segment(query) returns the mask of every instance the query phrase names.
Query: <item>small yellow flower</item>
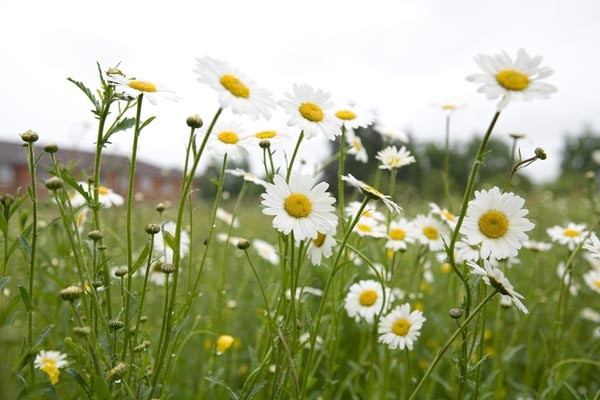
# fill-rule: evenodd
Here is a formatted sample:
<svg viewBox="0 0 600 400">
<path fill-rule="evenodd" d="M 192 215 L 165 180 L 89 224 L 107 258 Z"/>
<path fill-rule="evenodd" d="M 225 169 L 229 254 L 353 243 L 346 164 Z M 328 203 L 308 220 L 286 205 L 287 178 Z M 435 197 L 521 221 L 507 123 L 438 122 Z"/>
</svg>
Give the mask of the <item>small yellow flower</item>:
<svg viewBox="0 0 600 400">
<path fill-rule="evenodd" d="M 216 346 L 216 353 L 217 355 L 221 355 L 223 353 L 231 347 L 235 340 L 232 336 L 228 335 L 222 335 L 217 339 Z"/>
</svg>

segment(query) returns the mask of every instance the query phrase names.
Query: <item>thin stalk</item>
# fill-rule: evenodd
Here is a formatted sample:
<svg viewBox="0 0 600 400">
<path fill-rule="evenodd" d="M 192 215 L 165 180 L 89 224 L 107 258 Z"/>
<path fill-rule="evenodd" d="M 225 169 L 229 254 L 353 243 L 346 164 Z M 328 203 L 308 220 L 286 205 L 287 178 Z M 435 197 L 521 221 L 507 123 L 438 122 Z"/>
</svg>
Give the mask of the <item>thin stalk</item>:
<svg viewBox="0 0 600 400">
<path fill-rule="evenodd" d="M 344 175 L 346 150 L 346 145 L 345 141 L 346 129 L 344 124 L 342 124 L 341 131 L 339 151 L 338 174 L 338 199 L 339 209 L 342 217 L 341 221 L 343 225 L 344 223 L 343 215 L 344 211 L 344 181 L 340 178 Z"/>
<path fill-rule="evenodd" d="M 248 253 L 247 249 L 245 249 L 244 252 L 255 277 L 258 283 L 261 294 L 264 302 L 267 315 L 268 326 L 269 334 L 269 341 L 270 345 L 268 349 L 267 353 L 271 351 L 272 345 L 273 334 L 272 329 L 273 323 L 271 319 L 271 313 L 268 299 L 261 280 L 251 259 Z"/>
<path fill-rule="evenodd" d="M 37 196 L 36 173 L 36 163 L 34 157 L 34 148 L 33 143 L 29 142 L 27 143 L 28 151 L 28 156 L 29 168 L 31 179 L 31 187 L 30 196 L 32 203 L 32 237 L 29 258 L 29 281 L 28 288 L 31 306 L 27 311 L 27 341 L 28 347 L 31 351 L 33 344 L 33 307 L 35 307 L 34 295 L 33 288 L 34 282 L 35 264 L 37 244 L 38 228 L 38 209 Z M 35 376 L 34 359 L 31 357 L 30 368 L 31 380 L 32 384 L 35 383 Z"/>
<path fill-rule="evenodd" d="M 224 307 L 225 299 L 224 289 L 225 287 L 226 275 L 227 269 L 224 256 L 221 264 L 219 285 L 217 295 L 218 295 L 217 308 L 218 306 L 217 318 L 215 326 L 215 330 L 217 334 L 221 334 L 222 322 L 222 312 Z M 219 188 L 222 188 L 224 183 L 226 163 L 227 163 L 227 154 L 224 154 L 223 160 L 219 178 Z"/>
<path fill-rule="evenodd" d="M 304 131 L 301 131 L 301 132 L 295 147 L 293 153 L 288 169 L 286 176 L 286 183 L 289 183 L 290 178 L 295 160 L 301 143 L 304 137 Z"/>
<path fill-rule="evenodd" d="M 152 262 L 152 252 L 154 241 L 154 235 L 150 233 L 149 241 L 149 245 L 150 251 L 148 257 L 141 294 L 140 300 L 139 302 L 137 316 L 135 322 L 135 328 L 133 340 L 133 346 L 136 346 L 139 332 L 139 328 L 141 324 L 141 320 L 145 298 L 147 290 L 147 284 L 150 273 L 150 270 Z M 133 361 L 134 352 L 132 350 L 131 357 Z M 128 279 L 132 279 L 129 276 Z"/>
<path fill-rule="evenodd" d="M 449 179 L 449 167 L 450 149 L 449 144 L 450 130 L 450 126 L 451 114 L 446 115 L 445 130 L 445 140 L 444 163 L 444 176 L 443 174 L 444 182 L 444 189 L 446 198 L 446 202 L 448 209 L 452 209 L 451 202 L 450 188 Z"/>
</svg>

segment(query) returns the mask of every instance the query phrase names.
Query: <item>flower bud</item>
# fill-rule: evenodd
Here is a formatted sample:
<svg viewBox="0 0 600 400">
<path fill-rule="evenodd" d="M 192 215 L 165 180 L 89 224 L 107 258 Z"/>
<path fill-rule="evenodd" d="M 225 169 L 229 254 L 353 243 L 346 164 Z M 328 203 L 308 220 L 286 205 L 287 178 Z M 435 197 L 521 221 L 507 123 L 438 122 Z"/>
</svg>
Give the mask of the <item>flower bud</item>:
<svg viewBox="0 0 600 400">
<path fill-rule="evenodd" d="M 52 154 L 56 153 L 59 149 L 57 145 L 58 144 L 52 143 L 50 144 L 48 144 L 43 147 L 44 152 L 51 154 Z"/>
<path fill-rule="evenodd" d="M 123 378 L 123 377 L 127 371 L 128 367 L 124 362 L 120 362 L 108 372 L 107 376 L 107 380 L 112 382 L 113 381 L 117 381 Z"/>
<path fill-rule="evenodd" d="M 250 244 L 248 240 L 244 239 L 240 239 L 237 243 L 237 248 L 241 250 L 245 250 L 249 248 L 250 246 Z"/>
<path fill-rule="evenodd" d="M 540 160 L 544 160 L 547 158 L 547 154 L 546 153 L 542 148 L 538 147 L 535 150 L 535 154 Z"/>
<path fill-rule="evenodd" d="M 156 208 L 155 208 L 158 213 L 162 213 L 165 209 L 166 208 L 164 204 L 161 202 L 157 204 Z"/>
<path fill-rule="evenodd" d="M 44 183 L 47 189 L 51 191 L 55 191 L 59 189 L 63 186 L 63 181 L 59 178 L 54 176 L 47 179 Z"/>
<path fill-rule="evenodd" d="M 114 275 L 119 278 L 121 278 L 127 275 L 128 273 L 128 268 L 125 266 L 121 267 L 120 267 L 114 271 Z"/>
<path fill-rule="evenodd" d="M 511 138 L 516 139 L 520 139 L 525 138 L 526 135 L 523 133 L 518 133 L 514 132 L 516 133 L 511 133 L 509 134 Z"/>
<path fill-rule="evenodd" d="M 159 233 L 160 231 L 160 226 L 156 224 L 151 224 L 153 223 L 145 225 L 144 229 L 147 234 L 154 235 Z"/>
<path fill-rule="evenodd" d="M 175 267 L 173 264 L 167 263 L 163 263 L 161 266 L 161 271 L 166 274 L 170 274 L 174 272 L 175 271 Z"/>
<path fill-rule="evenodd" d="M 267 139 L 261 139 L 259 142 L 259 146 L 263 149 L 269 149 L 271 144 L 269 140 Z"/>
<path fill-rule="evenodd" d="M 113 331 L 116 331 L 122 329 L 124 326 L 124 322 L 119 320 L 112 320 L 108 322 L 108 324 L 109 328 Z"/>
<path fill-rule="evenodd" d="M 94 241 L 98 241 L 102 239 L 103 238 L 103 234 L 102 232 L 97 230 L 93 230 L 88 233 L 88 238 Z"/>
<path fill-rule="evenodd" d="M 20 135 L 23 141 L 29 143 L 33 143 L 39 140 L 39 135 L 35 132 L 31 130 L 29 130 Z"/>
<path fill-rule="evenodd" d="M 58 293 L 63 300 L 68 301 L 73 301 L 81 297 L 83 293 L 84 292 L 82 288 L 78 286 L 70 286 L 62 290 Z"/>
<path fill-rule="evenodd" d="M 462 317 L 464 312 L 462 308 L 461 308 L 456 307 L 449 310 L 449 316 L 454 319 L 458 319 Z"/>
<path fill-rule="evenodd" d="M 74 333 L 77 335 L 82 336 L 86 336 L 91 334 L 91 328 L 88 326 L 85 326 L 81 327 L 75 327 L 74 329 Z"/>
<path fill-rule="evenodd" d="M 186 120 L 187 125 L 192 128 L 197 129 L 201 128 L 203 126 L 203 122 L 201 118 L 200 118 L 198 114 L 195 114 L 195 115 L 188 117 Z"/>
</svg>

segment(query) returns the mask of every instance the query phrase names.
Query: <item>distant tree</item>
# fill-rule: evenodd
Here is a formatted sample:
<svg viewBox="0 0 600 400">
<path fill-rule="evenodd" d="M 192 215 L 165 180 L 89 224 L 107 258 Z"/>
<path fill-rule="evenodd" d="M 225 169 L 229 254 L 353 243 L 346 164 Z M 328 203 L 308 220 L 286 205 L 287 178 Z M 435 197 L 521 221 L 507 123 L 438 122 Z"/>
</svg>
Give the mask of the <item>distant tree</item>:
<svg viewBox="0 0 600 400">
<path fill-rule="evenodd" d="M 561 166 L 561 175 L 571 173 L 575 173 L 579 174 L 589 170 L 597 170 L 598 164 L 593 160 L 593 152 L 600 150 L 600 132 L 594 132 L 590 126 L 586 126 L 581 134 L 575 136 L 571 135 L 565 135 L 563 144 Z"/>
</svg>

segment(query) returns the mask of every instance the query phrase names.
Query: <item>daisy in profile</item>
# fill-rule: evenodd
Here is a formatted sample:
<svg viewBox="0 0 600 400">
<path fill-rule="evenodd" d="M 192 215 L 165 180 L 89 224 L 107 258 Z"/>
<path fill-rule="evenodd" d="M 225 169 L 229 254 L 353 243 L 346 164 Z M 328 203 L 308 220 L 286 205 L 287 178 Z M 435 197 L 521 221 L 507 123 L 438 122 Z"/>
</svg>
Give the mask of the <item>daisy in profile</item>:
<svg viewBox="0 0 600 400">
<path fill-rule="evenodd" d="M 55 385 L 58 383 L 60 373 L 59 369 L 68 366 L 67 355 L 56 351 L 49 351 L 41 350 L 37 355 L 34 361 L 35 367 L 41 370 L 47 374 L 52 384 Z"/>
<path fill-rule="evenodd" d="M 528 314 L 528 310 L 521 301 L 524 297 L 515 291 L 512 285 L 500 269 L 493 267 L 488 260 L 483 260 L 485 269 L 483 269 L 475 263 L 471 262 L 467 262 L 467 264 L 471 269 L 473 274 L 482 276 L 485 283 L 495 289 L 499 293 L 505 296 L 504 301 L 508 301 L 506 297 L 509 297 L 511 301 L 519 310 L 525 314 Z"/>
<path fill-rule="evenodd" d="M 457 110 L 463 107 L 464 105 L 465 104 L 461 104 L 449 102 L 444 102 L 446 103 L 441 103 L 431 104 L 446 114 L 446 116 L 450 116 Z"/>
<path fill-rule="evenodd" d="M 529 100 L 535 98 L 544 99 L 556 91 L 556 87 L 541 81 L 554 73 L 550 67 L 540 67 L 542 56 L 531 57 L 524 49 L 518 49 L 517 58 L 513 61 L 509 55 L 505 52 L 493 55 L 478 55 L 474 60 L 484 72 L 473 74 L 467 77 L 468 81 L 482 84 L 477 91 L 486 95 L 488 99 L 502 98 L 497 110 L 503 109 L 511 100 Z"/>
<path fill-rule="evenodd" d="M 385 195 L 376 189 L 359 180 L 355 178 L 350 174 L 346 176 L 342 176 L 341 179 L 345 181 L 349 184 L 361 190 L 365 195 L 369 196 L 374 199 L 378 199 L 382 201 L 388 208 L 392 212 L 399 212 L 403 209 L 400 206 L 391 200 L 391 196 Z"/>
<path fill-rule="evenodd" d="M 402 250 L 406 250 L 408 244 L 414 243 L 417 237 L 417 232 L 413 225 L 409 221 L 404 218 L 400 218 L 392 221 L 391 220 L 387 233 L 388 240 L 385 247 L 395 251 Z"/>
<path fill-rule="evenodd" d="M 276 103 L 272 100 L 270 91 L 257 87 L 255 82 L 239 71 L 231 67 L 228 63 L 207 56 L 205 57 L 196 59 L 196 68 L 194 71 L 198 76 L 199 81 L 209 86 L 218 92 L 219 96 L 219 101 L 222 108 L 229 108 L 236 114 L 248 115 L 255 120 L 260 116 L 270 120 L 272 111 L 276 108 Z"/>
<path fill-rule="evenodd" d="M 371 218 L 379 222 L 386 222 L 386 216 L 382 213 L 376 210 L 375 205 L 370 201 L 362 212 L 361 218 Z M 345 212 L 346 217 L 354 217 L 359 212 L 362 203 L 357 201 L 353 201 L 346 205 Z"/>
<path fill-rule="evenodd" d="M 386 310 L 394 300 L 390 289 L 385 287 L 385 304 L 384 301 L 384 290 L 379 282 L 374 280 L 362 280 L 350 286 L 348 293 L 345 299 L 345 308 L 349 317 L 354 319 L 358 322 L 363 318 L 368 324 L 372 324 L 377 314 Z"/>
<path fill-rule="evenodd" d="M 176 223 L 172 221 L 168 221 L 162 225 L 161 234 L 156 236 L 153 243 L 153 250 L 163 258 L 162 261 L 168 263 L 172 263 L 173 259 L 173 250 L 168 244 L 165 238 L 167 232 L 171 236 L 175 235 L 176 227 Z M 190 239 L 188 232 L 184 230 L 181 230 L 180 251 L 180 258 L 184 258 L 189 251 Z"/>
<path fill-rule="evenodd" d="M 547 242 L 537 241 L 531 240 L 527 240 L 523 242 L 523 246 L 524 248 L 539 252 L 544 252 L 548 251 L 552 248 L 552 244 Z"/>
<path fill-rule="evenodd" d="M 240 124 L 235 122 L 228 123 L 218 123 L 215 125 L 207 142 L 207 150 L 214 152 L 215 155 L 220 156 L 224 156 L 226 153 L 232 160 L 237 160 L 248 157 L 248 151 L 242 142 L 247 138 Z M 206 134 L 208 127 L 202 128 L 202 135 Z"/>
<path fill-rule="evenodd" d="M 420 331 L 426 319 L 420 310 L 415 310 L 411 312 L 409 302 L 398 306 L 387 315 L 380 320 L 378 328 L 379 338 L 379 343 L 387 344 L 389 349 L 398 349 L 403 350 L 406 348 L 412 351 L 414 343 L 420 335 Z"/>
<path fill-rule="evenodd" d="M 237 169 L 226 169 L 225 172 L 233 176 L 241 177 L 246 181 L 254 183 L 254 184 L 262 186 L 266 188 L 267 182 L 264 180 L 259 178 L 250 172 L 244 170 L 239 168 L 235 168 Z"/>
<path fill-rule="evenodd" d="M 447 209 L 445 208 L 441 208 L 436 204 L 432 202 L 430 204 L 429 202 L 430 211 L 432 214 L 437 215 L 452 228 L 454 228 L 456 224 L 458 218 Z"/>
<path fill-rule="evenodd" d="M 233 226 L 233 228 L 238 228 L 239 224 L 238 220 L 234 220 L 234 216 L 223 209 L 219 207 L 216 211 L 216 218 L 220 220 L 229 226 Z"/>
<path fill-rule="evenodd" d="M 307 295 L 309 294 L 317 297 L 321 297 L 323 295 L 323 291 L 321 289 L 305 286 L 304 287 L 300 287 L 296 288 L 296 293 L 295 300 L 300 302 L 304 302 L 305 296 L 302 295 Z M 285 293 L 286 298 L 291 301 L 291 289 L 287 289 Z"/>
<path fill-rule="evenodd" d="M 307 253 L 310 258 L 311 262 L 314 266 L 322 265 L 321 264 L 323 258 L 329 258 L 332 254 L 332 248 L 337 244 L 334 237 L 335 231 L 330 232 L 332 233 L 327 234 L 321 233 L 323 232 L 318 232 L 317 237 L 311 240 L 308 247 Z"/>
<path fill-rule="evenodd" d="M 114 85 L 115 93 L 119 94 L 133 100 L 142 94 L 154 106 L 157 102 L 157 97 L 164 98 L 169 100 L 178 101 L 179 99 L 173 91 L 167 89 L 163 86 L 146 80 L 138 80 L 134 78 L 127 78 L 122 75 L 114 74 L 110 74 L 106 79 L 109 84 Z"/>
<path fill-rule="evenodd" d="M 351 146 L 348 151 L 348 154 L 354 155 L 355 159 L 360 162 L 364 163 L 368 163 L 368 155 L 365 148 L 362 143 L 360 137 L 356 135 L 353 131 L 348 131 L 345 136 L 347 145 Z"/>
<path fill-rule="evenodd" d="M 329 100 L 330 94 L 326 93 L 319 89 L 315 91 L 309 84 L 293 84 L 293 94 L 286 93 L 287 100 L 282 100 L 279 103 L 291 117 L 287 124 L 290 126 L 297 126 L 302 129 L 307 139 L 314 137 L 321 133 L 329 140 L 334 140 L 336 136 L 341 135 L 340 122 L 327 112 L 334 106 Z"/>
<path fill-rule="evenodd" d="M 280 127 L 282 128 L 264 129 L 257 130 L 249 137 L 249 141 L 253 144 L 258 145 L 263 141 L 268 141 L 271 147 L 278 145 L 286 141 L 291 137 L 297 137 L 298 135 L 297 129 L 290 127 Z"/>
<path fill-rule="evenodd" d="M 238 242 L 243 239 L 242 238 L 234 236 L 229 235 L 226 233 L 219 233 L 216 235 L 217 239 L 221 242 L 227 242 L 231 245 L 237 247 Z"/>
<path fill-rule="evenodd" d="M 591 270 L 589 271 L 583 275 L 584 280 L 589 287 L 594 291 L 598 293 L 600 293 L 600 270 Z"/>
<path fill-rule="evenodd" d="M 567 245 L 568 249 L 572 251 L 587 236 L 588 232 L 585 230 L 586 226 L 585 224 L 568 223 L 567 227 L 562 227 L 557 225 L 551 228 L 548 228 L 546 232 L 550 236 L 551 240 L 558 243 L 562 245 Z"/>
<path fill-rule="evenodd" d="M 358 128 L 366 128 L 374 122 L 375 118 L 373 113 L 356 106 L 344 105 L 336 110 L 334 114 L 341 124 L 343 124 L 346 129 L 350 130 L 354 130 Z"/>
<path fill-rule="evenodd" d="M 98 200 L 101 205 L 105 208 L 117 207 L 124 204 L 124 197 L 116 193 L 111 189 L 105 186 L 98 186 Z M 69 195 L 69 200 L 73 208 L 77 208 L 82 206 L 87 203 L 86 199 L 78 192 L 74 192 Z M 90 193 L 90 195 L 93 199 L 92 187 L 86 182 L 78 182 L 85 192 Z"/>
<path fill-rule="evenodd" d="M 409 143 L 410 139 L 408 135 L 402 131 L 397 129 L 393 129 L 387 126 L 382 125 L 378 123 L 374 126 L 374 130 L 380 134 L 384 141 L 389 142 L 394 142 Z"/>
<path fill-rule="evenodd" d="M 380 169 L 386 169 L 388 170 L 397 169 L 415 162 L 416 160 L 407 149 L 403 145 L 399 150 L 394 146 L 389 146 L 378 152 L 375 158 L 379 160 L 381 163 L 379 166 Z"/>
<path fill-rule="evenodd" d="M 524 204 L 524 199 L 511 193 L 501 193 L 497 186 L 488 191 L 484 190 L 475 192 L 475 198 L 469 202 L 461 232 L 466 236 L 467 243 L 474 245 L 481 245 L 481 257 L 485 259 L 492 257 L 499 259 L 517 256 L 522 242 L 529 238 L 525 233 L 533 229 L 535 225 L 523 217 L 528 214 L 528 210 L 522 208 Z"/>
<path fill-rule="evenodd" d="M 583 248 L 589 251 L 589 255 L 594 258 L 600 259 L 600 240 L 597 236 L 596 233 L 592 233 L 588 239 L 583 246 Z"/>
<path fill-rule="evenodd" d="M 444 241 L 448 244 L 448 238 L 450 233 L 448 227 L 440 221 L 429 215 L 419 215 L 413 220 L 413 224 L 418 235 L 418 239 L 420 243 L 428 246 L 431 251 L 441 251 L 444 247 Z"/>
<path fill-rule="evenodd" d="M 267 242 L 256 238 L 253 242 L 253 247 L 262 258 L 274 265 L 279 265 L 279 256 L 273 246 Z"/>
<path fill-rule="evenodd" d="M 274 175 L 274 184 L 267 184 L 266 192 L 261 195 L 264 214 L 274 216 L 273 227 L 284 234 L 293 233 L 296 240 L 313 239 L 317 238 L 319 232 L 328 232 L 336 229 L 337 223 L 337 218 L 334 213 L 335 209 L 333 205 L 336 201 L 327 191 L 328 185 L 325 181 L 315 185 L 315 180 L 310 176 L 292 174 L 289 185 L 281 175 Z"/>
</svg>

